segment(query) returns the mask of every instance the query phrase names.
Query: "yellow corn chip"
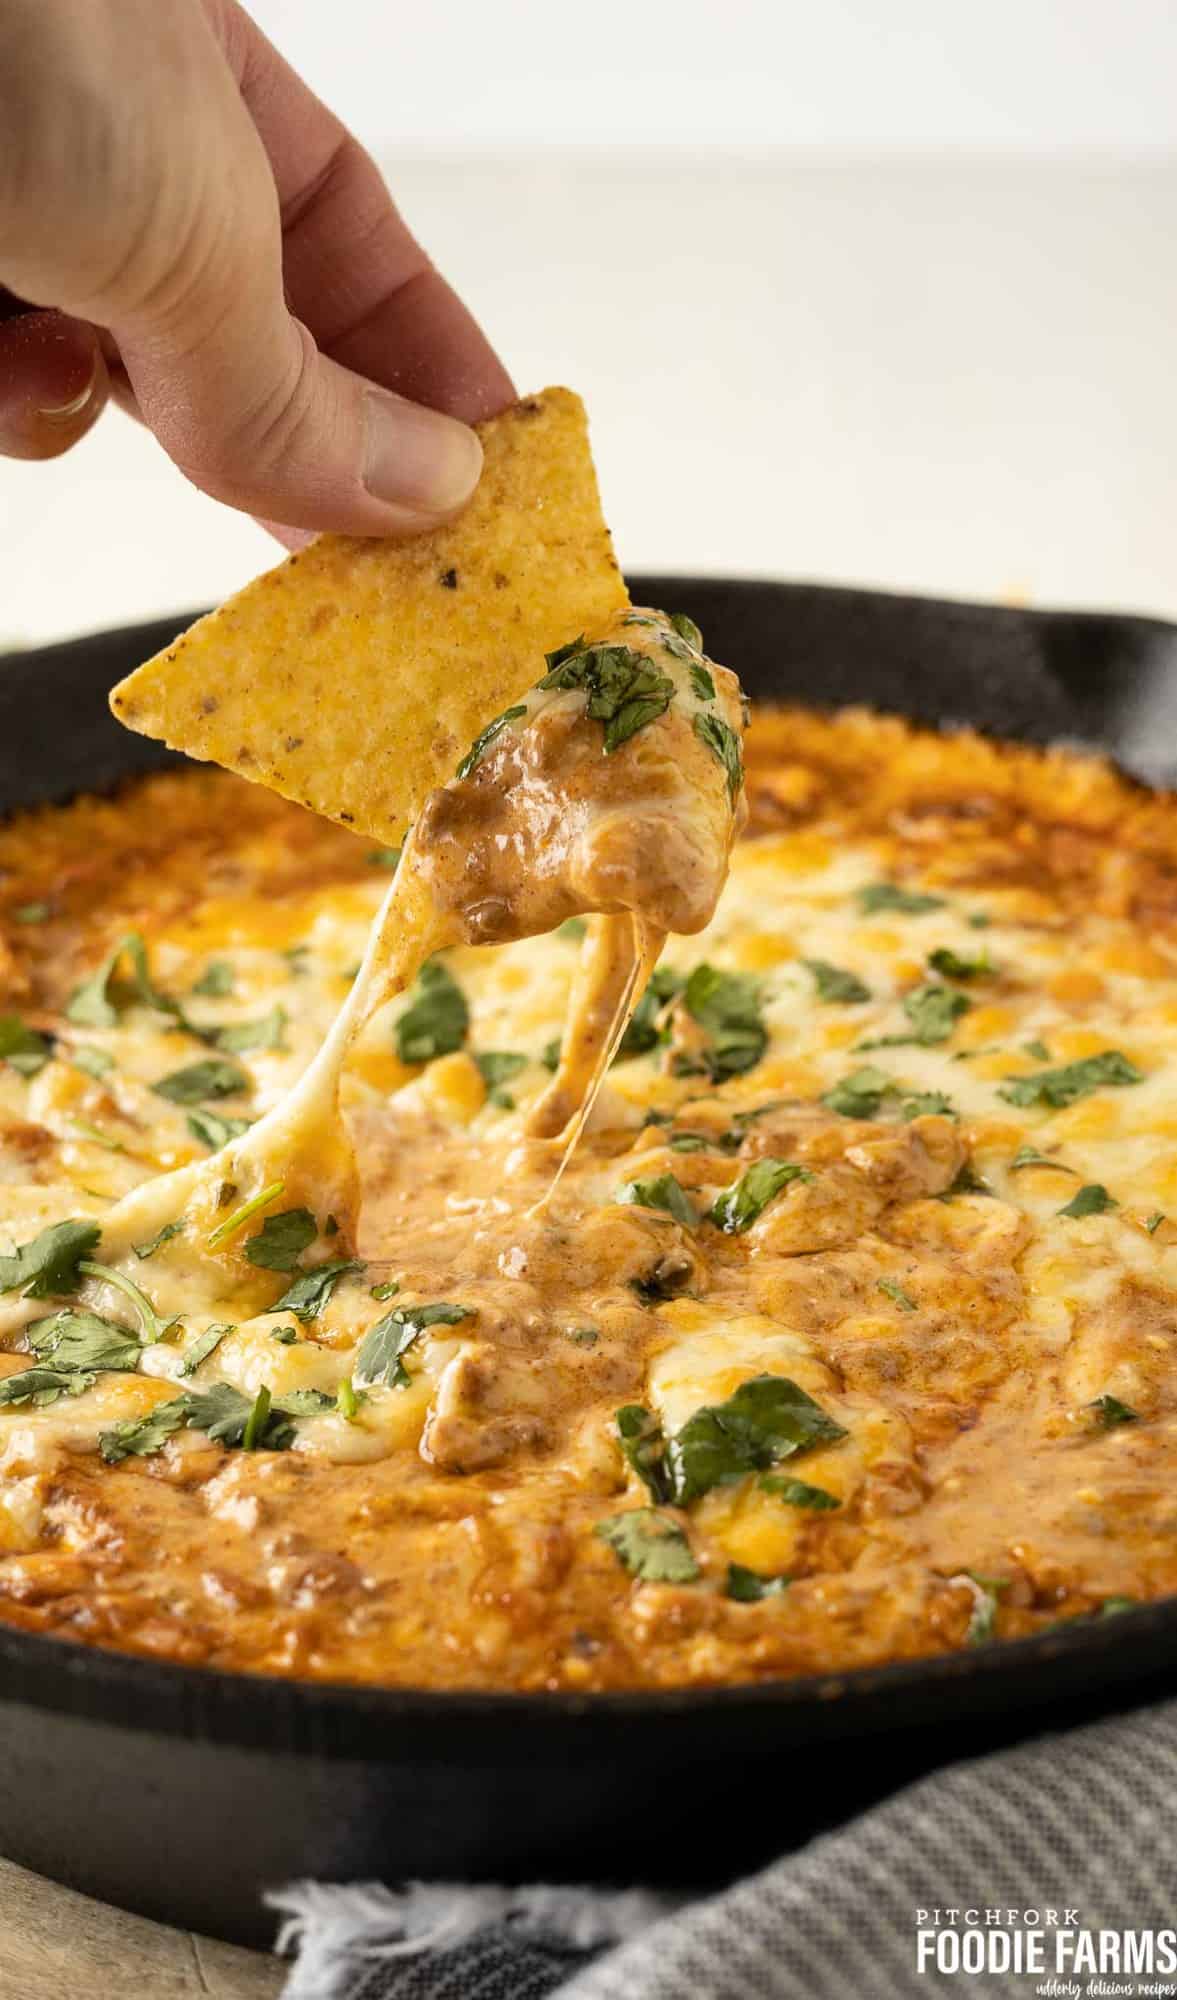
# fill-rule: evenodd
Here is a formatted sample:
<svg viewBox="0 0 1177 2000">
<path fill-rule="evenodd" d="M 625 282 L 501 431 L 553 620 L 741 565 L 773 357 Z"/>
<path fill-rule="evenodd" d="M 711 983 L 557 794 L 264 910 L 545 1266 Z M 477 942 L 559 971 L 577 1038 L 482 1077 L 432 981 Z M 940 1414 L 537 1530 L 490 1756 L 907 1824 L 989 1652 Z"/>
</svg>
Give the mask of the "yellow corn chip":
<svg viewBox="0 0 1177 2000">
<path fill-rule="evenodd" d="M 541 677 L 544 653 L 607 621 L 629 602 L 600 508 L 583 404 L 567 389 L 554 388 L 520 402 L 478 428 L 485 454 L 484 473 L 471 503 L 454 523 L 406 541 L 324 536 L 253 582 L 118 685 L 111 694 L 111 709 L 123 724 L 203 760 L 214 761 L 381 842 L 398 842 L 429 789 L 449 778 L 481 728 Z"/>
</svg>

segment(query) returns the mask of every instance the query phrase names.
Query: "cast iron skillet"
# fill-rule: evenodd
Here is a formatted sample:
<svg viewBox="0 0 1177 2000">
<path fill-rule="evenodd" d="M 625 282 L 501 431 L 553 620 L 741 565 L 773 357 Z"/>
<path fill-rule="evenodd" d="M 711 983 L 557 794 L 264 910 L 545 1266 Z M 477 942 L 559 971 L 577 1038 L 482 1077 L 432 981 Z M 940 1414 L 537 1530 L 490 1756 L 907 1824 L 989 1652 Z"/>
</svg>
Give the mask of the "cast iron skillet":
<svg viewBox="0 0 1177 2000">
<path fill-rule="evenodd" d="M 386 1692 L 224 1675 L 102 1653 L 0 1627 L 0 1850 L 24 1864 L 117 1904 L 208 1933 L 263 1944 L 273 1933 L 259 1893 L 290 1878 L 435 1877 L 722 1881 L 935 1764 L 1170 1689 L 1177 1660 L 1177 1600 L 1025 1640 L 851 1675 L 727 1690 L 579 1698 Z M 634 600 L 691 611 L 715 656 L 737 668 L 751 694 L 829 704 L 852 701 L 1038 741 L 1065 738 L 1100 744 L 1143 779 L 1177 779 L 1177 627 L 1130 617 L 993 609 L 805 585 L 655 577 L 634 582 Z M 65 798 L 177 760 L 112 723 L 105 690 L 188 621 L 179 618 L 4 659 L 0 666 L 0 810 Z"/>
</svg>

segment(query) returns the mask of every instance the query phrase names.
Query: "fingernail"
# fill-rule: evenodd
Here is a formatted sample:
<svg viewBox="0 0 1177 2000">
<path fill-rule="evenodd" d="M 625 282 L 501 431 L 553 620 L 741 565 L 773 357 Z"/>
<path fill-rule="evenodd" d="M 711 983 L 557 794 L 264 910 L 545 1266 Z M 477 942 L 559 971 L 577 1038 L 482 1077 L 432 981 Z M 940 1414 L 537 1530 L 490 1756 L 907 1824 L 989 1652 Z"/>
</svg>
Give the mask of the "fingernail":
<svg viewBox="0 0 1177 2000">
<path fill-rule="evenodd" d="M 82 414 L 96 394 L 100 377 L 101 357 L 96 350 L 89 380 L 78 394 L 63 404 L 38 408 L 36 415 L 46 422 L 61 424 L 69 423 Z"/>
<path fill-rule="evenodd" d="M 474 432 L 456 420 L 385 391 L 372 391 L 366 395 L 365 487 L 376 498 L 429 517 L 453 513 L 467 501 L 476 487 L 482 466 L 482 448 Z"/>
</svg>

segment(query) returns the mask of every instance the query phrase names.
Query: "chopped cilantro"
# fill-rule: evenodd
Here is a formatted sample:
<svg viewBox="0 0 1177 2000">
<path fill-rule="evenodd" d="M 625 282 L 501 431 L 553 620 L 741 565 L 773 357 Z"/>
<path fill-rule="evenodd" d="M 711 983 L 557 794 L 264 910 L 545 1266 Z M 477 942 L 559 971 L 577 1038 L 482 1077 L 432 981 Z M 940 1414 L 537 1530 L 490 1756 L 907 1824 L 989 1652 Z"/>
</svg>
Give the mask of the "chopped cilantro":
<svg viewBox="0 0 1177 2000">
<path fill-rule="evenodd" d="M 697 1065 L 693 1058 L 679 1065 L 679 1073 L 693 1073 L 700 1065 L 715 1083 L 749 1070 L 761 1060 L 769 1040 L 760 1014 L 760 982 L 747 974 L 721 971 L 704 963 L 692 970 L 681 996 L 687 1012 L 705 1032 L 708 1041 Z"/>
<path fill-rule="evenodd" d="M 950 1099 L 945 1093 L 936 1090 L 913 1094 L 903 1099 L 899 1109 L 900 1120 L 910 1122 L 919 1116 L 941 1115 L 956 1119 L 958 1114 Z"/>
<path fill-rule="evenodd" d="M 683 977 L 668 967 L 655 968 L 627 1024 L 614 1060 L 620 1061 L 645 1054 L 657 1046 L 662 1037 L 658 1023 L 663 1007 L 683 990 Z"/>
<path fill-rule="evenodd" d="M 699 1408 L 666 1444 L 666 1463 L 671 1493 L 678 1504 L 686 1504 L 717 1485 L 733 1483 L 752 1471 L 762 1471 L 819 1443 L 833 1443 L 847 1434 L 791 1379 L 764 1374 L 745 1382 L 723 1404 Z"/>
<path fill-rule="evenodd" d="M 765 1156 L 754 1163 L 738 1180 L 719 1195 L 708 1213 L 707 1219 L 726 1234 L 745 1233 L 780 1191 L 792 1181 L 813 1181 L 813 1173 L 799 1164 Z"/>
<path fill-rule="evenodd" d="M 830 1511 L 841 1507 L 841 1501 L 827 1490 L 790 1477 L 765 1473 L 760 1476 L 758 1484 L 761 1489 L 782 1500 L 785 1504 L 812 1511 Z"/>
<path fill-rule="evenodd" d="M 219 1028 L 212 1037 L 218 1047 L 232 1053 L 240 1053 L 257 1050 L 283 1050 L 286 1046 L 283 1039 L 288 1017 L 284 1007 L 279 1003 L 265 1016 L 254 1020 L 240 1022 Z"/>
<path fill-rule="evenodd" d="M 1019 1106 L 1042 1105 L 1052 1109 L 1063 1108 L 1101 1087 L 1125 1087 L 1143 1081 L 1143 1072 L 1118 1050 L 1105 1050 L 1098 1054 L 1064 1066 L 1024 1076 L 1010 1077 L 998 1094 L 1006 1101 Z"/>
<path fill-rule="evenodd" d="M 367 859 L 369 865 L 393 873 L 399 864 L 402 850 L 401 846 L 391 847 L 374 848 L 368 852 Z"/>
<path fill-rule="evenodd" d="M 155 1094 L 180 1106 L 188 1106 L 242 1092 L 250 1089 L 250 1077 L 237 1064 L 218 1058 L 206 1058 L 169 1074 L 150 1086 Z"/>
<path fill-rule="evenodd" d="M 211 1151 L 216 1152 L 249 1129 L 252 1120 L 247 1119 L 226 1117 L 205 1109 L 188 1112 L 186 1122 L 191 1135 Z"/>
<path fill-rule="evenodd" d="M 1070 1202 L 1057 1211 L 1061 1215 L 1076 1219 L 1107 1212 L 1119 1206 L 1103 1184 L 1083 1184 L 1075 1194 Z"/>
<path fill-rule="evenodd" d="M 129 1300 L 140 1321 L 140 1337 L 143 1344 L 154 1344 L 162 1340 L 176 1323 L 176 1316 L 163 1321 L 157 1314 L 151 1301 L 140 1287 L 116 1269 L 83 1259 L 78 1262 L 78 1273 L 109 1285 L 120 1292 Z"/>
<path fill-rule="evenodd" d="M 11 1256 L 0 1255 L 0 1292 L 20 1290 L 25 1297 L 41 1298 L 68 1295 L 78 1286 L 80 1264 L 98 1245 L 101 1235 L 100 1225 L 95 1222 L 72 1219 L 49 1226 Z"/>
<path fill-rule="evenodd" d="M 130 1372 L 138 1368 L 142 1352 L 141 1342 L 126 1327 L 92 1313 L 67 1308 L 31 1324 L 25 1330 L 29 1346 L 41 1363 L 70 1372 Z"/>
<path fill-rule="evenodd" d="M 273 1405 L 270 1389 L 263 1383 L 252 1400 L 231 1384 L 219 1382 L 204 1390 L 186 1391 L 181 1399 L 186 1407 L 184 1420 L 190 1427 L 204 1431 L 211 1440 L 227 1447 L 288 1449 L 294 1438 L 294 1428 L 281 1404 Z"/>
<path fill-rule="evenodd" d="M 1058 1160 L 1038 1150 L 1032 1144 L 1026 1143 L 1019 1147 L 1010 1164 L 1009 1172 L 1014 1173 L 1032 1167 L 1042 1166 L 1071 1175 L 1077 1175 L 1077 1170 L 1067 1166 Z"/>
<path fill-rule="evenodd" d="M 978 978 L 995 976 L 996 968 L 986 953 L 974 958 L 965 958 L 949 947 L 940 947 L 929 954 L 927 962 L 930 967 L 944 977 L 967 981 Z"/>
<path fill-rule="evenodd" d="M 906 890 L 899 885 L 884 881 L 859 888 L 857 894 L 860 908 L 865 915 L 891 911 L 904 914 L 919 915 L 944 907 L 944 898 L 931 894 Z"/>
<path fill-rule="evenodd" d="M 231 961 L 224 959 L 211 960 L 204 972 L 191 988 L 192 995 L 203 997 L 224 997 L 232 993 L 234 982 L 234 969 Z"/>
<path fill-rule="evenodd" d="M 247 1221 L 281 1196 L 285 1190 L 285 1181 L 276 1181 L 267 1185 L 214 1227 L 208 1238 L 209 1247 L 214 1249 L 239 1231 Z M 226 1183 L 222 1185 L 220 1205 L 225 1205 L 236 1192 L 235 1184 Z"/>
<path fill-rule="evenodd" d="M 971 928 L 982 929 L 989 927 L 992 921 L 991 915 L 984 911 L 979 910 L 967 914 L 966 921 Z"/>
<path fill-rule="evenodd" d="M 632 1181 L 621 1185 L 615 1190 L 614 1198 L 617 1202 L 666 1211 L 685 1228 L 694 1229 L 697 1225 L 698 1217 L 694 1207 L 678 1180 L 670 1173 L 652 1179 Z"/>
<path fill-rule="evenodd" d="M 339 1415 L 349 1423 L 354 1422 L 358 1413 L 360 1400 L 351 1378 L 347 1377 L 339 1382 L 336 1398 L 336 1405 Z"/>
<path fill-rule="evenodd" d="M 280 1212 L 267 1218 L 261 1229 L 248 1239 L 244 1247 L 245 1258 L 254 1266 L 277 1272 L 290 1273 L 295 1269 L 298 1257 L 315 1239 L 317 1232 L 314 1216 L 304 1206 Z"/>
<path fill-rule="evenodd" d="M 74 990 L 66 1007 L 67 1017 L 76 1024 L 102 1028 L 115 1026 L 121 1011 L 136 1000 L 145 1007 L 172 1016 L 186 1029 L 189 1025 L 178 1002 L 156 987 L 150 973 L 146 944 L 140 932 L 130 932 L 118 941 L 106 958 L 91 976 Z M 119 970 L 125 959 L 131 962 L 131 978 L 129 982 L 119 979 Z"/>
<path fill-rule="evenodd" d="M 869 1000 L 871 996 L 870 988 L 853 972 L 819 959 L 803 959 L 802 963 L 814 978 L 818 1000 L 825 1003 L 852 1004 Z"/>
<path fill-rule="evenodd" d="M 145 1243 L 132 1246 L 135 1255 L 141 1260 L 147 1260 L 166 1243 L 184 1232 L 185 1226 L 184 1218 L 180 1217 L 162 1226 L 155 1236 Z"/>
<path fill-rule="evenodd" d="M 287 1346 L 298 1344 L 301 1339 L 297 1327 L 290 1325 L 284 1325 L 277 1328 L 272 1329 L 270 1337 L 278 1343 Z"/>
<path fill-rule="evenodd" d="M 562 940 L 572 942 L 579 942 L 583 940 L 587 932 L 587 924 L 585 918 L 578 916 L 572 916 L 563 921 L 556 929 L 555 935 Z"/>
<path fill-rule="evenodd" d="M 455 775 L 458 779 L 466 779 L 479 764 L 488 747 L 510 723 L 526 715 L 527 703 L 514 704 L 490 721 L 478 735 L 458 765 Z"/>
<path fill-rule="evenodd" d="M 1087 1407 L 1093 1412 L 1093 1424 L 1099 1429 L 1108 1430 L 1139 1421 L 1138 1412 L 1113 1395 L 1105 1393 L 1092 1401 Z"/>
<path fill-rule="evenodd" d="M 1145 1228 L 1149 1234 L 1153 1235 L 1162 1223 L 1167 1219 L 1165 1213 L 1161 1211 L 1155 1211 L 1146 1219 Z"/>
<path fill-rule="evenodd" d="M 829 1109 L 844 1117 L 860 1119 L 874 1119 L 877 1115 L 885 1096 L 898 1091 L 894 1079 L 886 1072 L 872 1065 L 865 1065 L 850 1073 L 822 1095 L 820 1101 Z"/>
<path fill-rule="evenodd" d="M 30 1077 L 39 1072 L 50 1059 L 53 1051 L 51 1042 L 43 1035 L 27 1027 L 16 1014 L 0 1016 L 0 1058 L 19 1074 Z"/>
<path fill-rule="evenodd" d="M 688 670 L 691 687 L 696 697 L 702 701 L 714 701 L 717 695 L 713 678 L 708 668 L 700 662 L 691 661 Z"/>
<path fill-rule="evenodd" d="M 410 1004 L 397 1021 L 395 1031 L 398 1055 L 404 1063 L 423 1063 L 458 1050 L 465 1042 L 469 1026 L 469 1012 L 462 989 L 444 964 L 434 957 L 422 966 Z"/>
<path fill-rule="evenodd" d="M 586 716 L 604 723 L 604 752 L 608 756 L 649 723 L 666 713 L 674 694 L 674 681 L 661 674 L 645 656 L 625 646 L 602 644 L 571 652 L 566 647 L 547 657 L 551 669 L 537 685 L 544 690 L 584 689 L 587 693 Z"/>
<path fill-rule="evenodd" d="M 101 1456 L 106 1463 L 115 1464 L 130 1456 L 150 1455 L 160 1450 L 187 1422 L 185 1397 L 181 1396 L 158 1404 L 143 1418 L 117 1422 L 112 1428 L 99 1433 L 98 1443 Z"/>
<path fill-rule="evenodd" d="M 1039 1037 L 1026 1042 L 1023 1046 L 1025 1053 L 1035 1060 L 1042 1061 L 1050 1061 L 1050 1052 L 1048 1047 Z"/>
<path fill-rule="evenodd" d="M 881 1278 L 876 1281 L 878 1289 L 886 1295 L 904 1312 L 913 1313 L 918 1310 L 917 1304 L 896 1280 Z"/>
<path fill-rule="evenodd" d="M 241 1448 L 247 1452 L 257 1449 L 262 1445 L 271 1416 L 272 1396 L 269 1387 L 263 1383 L 259 1388 L 245 1425 L 241 1440 Z"/>
<path fill-rule="evenodd" d="M 395 1295 L 400 1291 L 399 1281 L 389 1280 L 376 1285 L 370 1288 L 370 1295 L 374 1300 L 382 1302 Z"/>
<path fill-rule="evenodd" d="M 329 1300 L 338 1282 L 343 1276 L 362 1271 L 365 1267 L 361 1261 L 350 1259 L 337 1259 L 327 1261 L 302 1273 L 270 1309 L 274 1313 L 288 1309 L 304 1323 L 318 1316 Z"/>
<path fill-rule="evenodd" d="M 715 756 L 725 771 L 730 802 L 734 805 L 744 781 L 743 763 L 739 736 L 719 715 L 711 713 L 696 713 L 693 722 L 693 733 Z"/>
<path fill-rule="evenodd" d="M 184 1353 L 181 1371 L 184 1376 L 191 1376 L 215 1351 L 226 1336 L 237 1329 L 230 1323 L 213 1323 L 193 1340 Z"/>
<path fill-rule="evenodd" d="M 631 1289 L 642 1305 L 651 1307 L 681 1294 L 693 1274 L 693 1267 L 688 1257 L 673 1252 L 658 1258 L 649 1271 L 628 1281 Z"/>
<path fill-rule="evenodd" d="M 724 1593 L 729 1599 L 743 1603 L 758 1602 L 769 1596 L 780 1595 L 786 1591 L 792 1579 L 789 1575 L 764 1576 L 748 1567 L 733 1562 L 729 1563 Z"/>
<path fill-rule="evenodd" d="M 586 1348 L 594 1346 L 598 1343 L 600 1336 L 598 1329 L 590 1326 L 582 1326 L 566 1329 L 566 1336 L 574 1345 Z"/>
<path fill-rule="evenodd" d="M 971 1571 L 964 1574 L 975 1594 L 973 1609 L 965 1635 L 965 1643 L 970 1646 L 977 1646 L 993 1640 L 1000 1597 L 1008 1587 L 1008 1579 L 989 1577 Z"/>
<path fill-rule="evenodd" d="M 545 1044 L 540 1056 L 541 1065 L 553 1073 L 558 1069 L 561 1055 L 561 1042 L 559 1038 L 554 1038 Z"/>
<path fill-rule="evenodd" d="M 937 1045 L 949 1039 L 960 1016 L 971 1008 L 972 1003 L 968 996 L 942 984 L 926 983 L 906 995 L 903 1002 L 903 1008 L 911 1024 L 912 1032 L 873 1038 L 858 1045 L 863 1049 L 912 1044 L 927 1046 Z"/>
<path fill-rule="evenodd" d="M 1136 1608 L 1138 1600 L 1130 1596 L 1123 1595 L 1109 1597 L 1103 1601 L 1095 1615 L 1100 1619 L 1119 1615 L 1126 1611 Z"/>
<path fill-rule="evenodd" d="M 102 1128 L 82 1120 L 74 1120 L 70 1128 L 70 1136 L 98 1145 L 107 1151 L 121 1153 L 126 1151 L 124 1144 Z"/>
<path fill-rule="evenodd" d="M 444 1303 L 400 1307 L 385 1316 L 369 1329 L 360 1346 L 353 1375 L 356 1385 L 366 1387 L 379 1383 L 404 1388 L 411 1380 L 403 1358 L 423 1330 L 438 1324 L 452 1326 L 472 1315 L 469 1307 Z"/>
<path fill-rule="evenodd" d="M 645 1485 L 655 1502 L 671 1499 L 671 1486 L 665 1463 L 665 1440 L 660 1422 L 643 1405 L 629 1404 L 617 1410 L 615 1419 L 618 1439 L 623 1457 Z"/>
<path fill-rule="evenodd" d="M 522 1053 L 510 1051 L 484 1051 L 475 1054 L 474 1059 L 486 1089 L 488 1101 L 499 1108 L 510 1110 L 515 1108 L 515 1100 L 503 1086 L 527 1067 L 529 1058 Z"/>
<path fill-rule="evenodd" d="M 703 652 L 703 639 L 701 631 L 697 624 L 686 613 L 676 612 L 669 614 L 668 621 L 674 632 L 699 654 Z"/>
<path fill-rule="evenodd" d="M 993 1188 L 978 1174 L 967 1160 L 958 1170 L 951 1184 L 936 1198 L 942 1201 L 946 1201 L 963 1194 L 976 1194 L 990 1197 L 993 1193 Z"/>
<path fill-rule="evenodd" d="M 55 1402 L 63 1395 L 78 1396 L 95 1385 L 96 1375 L 45 1366 L 35 1366 L 0 1379 L 0 1406 L 31 1404 L 35 1407 L 44 1407 Z"/>
<path fill-rule="evenodd" d="M 626 1511 L 601 1520 L 595 1526 L 594 1533 L 611 1548 L 618 1559 L 629 1572 L 643 1581 L 681 1584 L 695 1581 L 700 1573 L 683 1529 L 672 1519 L 654 1508 L 645 1507 Z"/>
</svg>

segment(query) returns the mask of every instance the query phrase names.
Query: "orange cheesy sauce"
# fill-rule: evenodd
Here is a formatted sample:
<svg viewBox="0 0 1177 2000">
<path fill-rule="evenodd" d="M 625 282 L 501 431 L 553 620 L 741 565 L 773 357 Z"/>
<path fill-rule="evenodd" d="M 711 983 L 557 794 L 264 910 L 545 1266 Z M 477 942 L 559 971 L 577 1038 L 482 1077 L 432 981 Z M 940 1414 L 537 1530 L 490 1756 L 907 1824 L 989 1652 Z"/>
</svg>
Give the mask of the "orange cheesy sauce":
<svg viewBox="0 0 1177 2000">
<path fill-rule="evenodd" d="M 528 1116 L 550 1088 L 579 954 L 578 922 L 524 943 L 456 946 L 370 1021 L 348 1061 L 342 1095 L 364 1189 L 357 1253 L 333 1251 L 332 1216 L 265 1238 L 294 1302 L 227 1320 L 163 1281 L 167 1259 L 145 1242 L 133 1296 L 105 1332 L 51 1286 L 30 1300 L 19 1252 L 57 1223 L 92 1219 L 161 1170 L 211 1155 L 226 1125 L 260 1117 L 303 1070 L 349 990 L 390 858 L 267 793 L 206 769 L 157 777 L 0 828 L 0 1382 L 45 1371 L 0 1403 L 0 1617 L 23 1628 L 186 1663 L 387 1685 L 574 1690 L 713 1684 L 879 1664 L 1110 1613 L 1177 1588 L 1177 1154 L 1177 809 L 1088 760 L 923 733 L 866 714 L 756 716 L 746 745 L 749 822 L 715 918 L 700 936 L 672 939 L 550 1204 L 551 1149 Z M 143 941 L 110 970 L 102 962 L 128 934 Z M 259 1242 L 275 1204 L 246 1225 Z"/>
</svg>

